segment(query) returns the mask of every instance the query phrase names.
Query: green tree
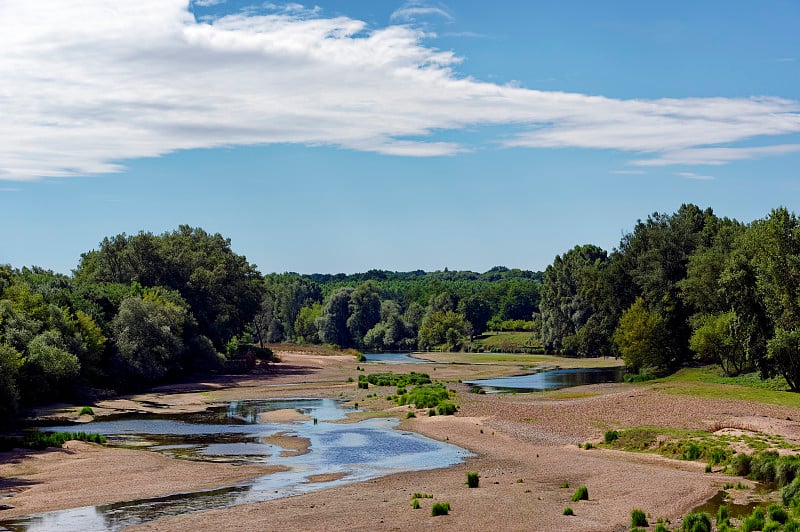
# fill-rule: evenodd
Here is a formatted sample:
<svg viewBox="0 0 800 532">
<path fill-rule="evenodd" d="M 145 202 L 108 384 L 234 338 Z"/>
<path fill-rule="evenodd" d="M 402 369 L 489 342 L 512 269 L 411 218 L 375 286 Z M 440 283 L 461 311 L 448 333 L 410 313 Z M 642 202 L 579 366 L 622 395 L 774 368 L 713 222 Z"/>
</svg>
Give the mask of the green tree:
<svg viewBox="0 0 800 532">
<path fill-rule="evenodd" d="M 155 297 L 144 298 L 138 297 L 129 297 L 122 302 L 118 313 L 111 322 L 112 338 L 116 350 L 113 362 L 114 371 L 119 389 L 129 390 L 156 383 L 162 380 L 171 372 L 178 372 L 180 360 L 184 352 L 185 346 L 182 336 L 184 327 L 188 318 L 186 309 L 171 302 Z"/>
<path fill-rule="evenodd" d="M 369 280 L 356 288 L 351 294 L 349 305 L 349 315 L 347 319 L 346 324 L 353 342 L 357 346 L 363 346 L 364 335 L 378 323 L 381 321 L 381 303 L 380 296 L 377 285 L 374 281 Z"/>
<path fill-rule="evenodd" d="M 796 392 L 800 390 L 800 329 L 795 329 L 788 331 L 779 327 L 776 329 L 774 337 L 767 343 L 767 355 L 769 360 L 773 363 L 777 370 L 786 380 L 791 390 Z"/>
<path fill-rule="evenodd" d="M 17 411 L 19 398 L 18 375 L 23 362 L 22 356 L 12 347 L 7 344 L 0 343 L 0 428 L 7 428 L 10 424 Z"/>
<path fill-rule="evenodd" d="M 487 323 L 492 316 L 492 310 L 484 295 L 475 295 L 462 299 L 459 303 L 459 311 L 471 325 L 473 335 L 479 335 L 486 331 Z M 527 319 L 531 319 L 529 315 Z"/>
<path fill-rule="evenodd" d="M 56 331 L 51 330 L 41 333 L 32 339 L 27 348 L 23 366 L 20 371 L 20 382 L 25 401 L 29 403 L 42 403 L 61 398 L 67 398 L 71 396 L 75 386 L 75 378 L 80 374 L 80 363 L 77 356 L 67 351 L 62 336 Z"/>
<path fill-rule="evenodd" d="M 623 359 L 628 367 L 637 372 L 646 367 L 663 367 L 668 362 L 665 358 L 663 353 L 665 338 L 668 334 L 666 322 L 657 312 L 648 310 L 643 298 L 639 297 L 631 306 L 623 312 L 613 338 Z"/>
<path fill-rule="evenodd" d="M 353 289 L 349 287 L 343 287 L 335 290 L 328 298 L 323 307 L 321 316 L 317 321 L 317 327 L 319 331 L 319 335 L 322 342 L 335 345 L 342 347 L 348 347 L 352 346 L 352 341 L 348 324 L 348 319 L 350 315 L 350 300 Z"/>
<path fill-rule="evenodd" d="M 322 303 L 314 303 L 310 306 L 302 307 L 299 312 L 294 325 L 295 339 L 300 342 L 317 343 L 320 341 L 319 334 L 319 330 L 317 326 L 317 321 L 322 315 Z"/>
<path fill-rule="evenodd" d="M 423 348 L 444 348 L 448 350 L 456 350 L 462 347 L 465 341 L 470 337 L 471 331 L 471 327 L 463 315 L 450 311 L 444 312 L 435 312 L 426 317 L 423 321 L 418 334 L 418 345 Z"/>
<path fill-rule="evenodd" d="M 734 311 L 704 316 L 700 319 L 700 325 L 696 327 L 690 339 L 690 347 L 697 355 L 700 361 L 707 363 L 719 363 L 727 375 L 736 375 L 743 371 L 748 365 L 748 360 L 745 348 L 746 340 L 742 339 L 743 331 L 741 321 Z"/>
</svg>

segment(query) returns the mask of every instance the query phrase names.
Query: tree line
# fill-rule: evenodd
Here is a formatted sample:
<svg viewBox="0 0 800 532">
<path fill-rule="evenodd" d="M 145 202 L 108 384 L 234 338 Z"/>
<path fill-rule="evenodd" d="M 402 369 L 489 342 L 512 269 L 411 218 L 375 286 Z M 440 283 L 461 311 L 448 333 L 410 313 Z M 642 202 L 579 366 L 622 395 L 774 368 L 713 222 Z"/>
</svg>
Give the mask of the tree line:
<svg viewBox="0 0 800 532">
<path fill-rule="evenodd" d="M 774 209 L 764 218 L 747 224 L 716 216 L 711 209 L 702 210 L 694 205 L 683 205 L 673 214 L 655 213 L 637 222 L 632 232 L 624 235 L 618 248 L 609 253 L 594 245 L 577 246 L 556 258 L 544 272 L 540 306 L 542 341 L 548 351 L 578 356 L 620 355 L 633 371 L 672 369 L 691 362 L 719 364 L 728 375 L 757 371 L 764 377 L 783 376 L 792 390 L 800 391 L 800 223 L 796 215 L 783 208 Z"/>
<path fill-rule="evenodd" d="M 746 224 L 685 204 L 673 214 L 655 213 L 638 222 L 611 253 L 591 244 L 577 246 L 560 255 L 542 272 L 496 267 L 483 273 L 465 271 L 401 272 L 374 270 L 357 274 L 271 274 L 263 276 L 220 235 L 187 226 L 158 235 L 144 232 L 105 238 L 96 249 L 84 253 L 71 276 L 35 267 L 0 266 L 0 419 L 12 419 L 20 406 L 137 390 L 194 374 L 230 370 L 243 355 L 264 356 L 270 343 L 320 343 L 363 350 L 470 349 L 472 339 L 488 330 L 524 330 L 538 335 L 547 352 L 572 356 L 621 356 L 632 371 L 665 370 L 696 362 L 719 364 L 728 375 L 757 371 L 764 377 L 782 375 L 792 390 L 800 390 L 800 222 L 795 214 L 779 207 L 764 218 Z"/>
<path fill-rule="evenodd" d="M 84 400 L 132 391 L 198 374 L 241 368 L 242 353 L 250 357 L 268 354 L 268 342 L 328 343 L 344 348 L 373 349 L 460 348 L 487 327 L 529 327 L 537 304 L 541 274 L 499 267 L 482 274 L 471 272 L 392 272 L 375 270 L 355 275 L 300 275 L 292 273 L 261 275 L 254 266 L 231 249 L 230 240 L 199 228 L 180 226 L 177 230 L 157 235 L 145 232 L 104 238 L 97 249 L 84 253 L 72 275 L 58 274 L 44 268 L 0 266 L 0 425 L 10 422 L 22 407 L 55 401 Z"/>
</svg>

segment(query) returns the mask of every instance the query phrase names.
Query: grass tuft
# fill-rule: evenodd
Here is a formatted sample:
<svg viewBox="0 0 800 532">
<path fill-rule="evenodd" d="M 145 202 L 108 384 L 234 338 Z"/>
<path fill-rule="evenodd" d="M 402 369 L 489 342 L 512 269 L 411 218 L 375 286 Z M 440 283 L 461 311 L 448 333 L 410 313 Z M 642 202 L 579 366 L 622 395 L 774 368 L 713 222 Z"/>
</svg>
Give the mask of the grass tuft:
<svg viewBox="0 0 800 532">
<path fill-rule="evenodd" d="M 587 500 L 589 499 L 587 486 L 581 485 L 576 491 L 572 497 L 571 501 L 576 502 L 582 500 Z"/>
<path fill-rule="evenodd" d="M 431 511 L 431 516 L 435 516 L 448 515 L 451 508 L 449 502 L 438 502 L 433 504 Z"/>
</svg>

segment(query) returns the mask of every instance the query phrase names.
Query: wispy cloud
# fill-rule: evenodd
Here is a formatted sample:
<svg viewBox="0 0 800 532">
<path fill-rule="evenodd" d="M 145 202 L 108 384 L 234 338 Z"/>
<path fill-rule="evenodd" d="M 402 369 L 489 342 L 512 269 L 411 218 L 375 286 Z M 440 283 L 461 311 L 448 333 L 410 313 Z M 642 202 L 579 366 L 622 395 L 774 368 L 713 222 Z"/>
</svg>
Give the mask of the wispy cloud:
<svg viewBox="0 0 800 532">
<path fill-rule="evenodd" d="M 425 17 L 435 16 L 443 18 L 449 21 L 453 21 L 453 17 L 443 5 L 431 5 L 425 2 L 417 1 L 409 1 L 391 14 L 390 19 L 394 22 L 398 21 L 403 22 L 413 22 Z"/>
<path fill-rule="evenodd" d="M 697 180 L 714 180 L 715 178 L 714 176 L 706 175 L 701 175 L 691 172 L 679 172 L 675 174 L 688 179 Z"/>
<path fill-rule="evenodd" d="M 633 161 L 632 164 L 639 166 L 665 166 L 682 164 L 687 165 L 722 165 L 737 161 L 800 152 L 800 144 L 785 144 L 781 145 L 754 147 L 742 147 L 730 148 L 726 147 L 710 148 L 698 148 L 680 149 L 664 153 L 654 158 Z"/>
<path fill-rule="evenodd" d="M 346 17 L 328 17 L 298 4 L 274 5 L 259 13 L 245 12 L 197 22 L 184 0 L 92 0 L 4 0 L 0 11 L 7 22 L 0 30 L 0 179 L 22 180 L 120 171 L 125 160 L 157 156 L 184 149 L 279 143 L 323 145 L 402 156 L 454 155 L 476 147 L 437 140 L 436 132 L 490 126 L 514 126 L 515 137 L 500 135 L 507 145 L 540 148 L 572 147 L 620 150 L 636 154 L 635 166 L 713 164 L 800 151 L 800 144 L 767 145 L 756 148 L 728 147 L 756 137 L 765 145 L 769 136 L 800 133 L 800 102 L 776 98 L 718 98 L 627 100 L 501 85 L 465 77 L 456 70 L 460 60 L 454 53 L 426 46 L 424 32 L 406 23 L 371 29 L 362 21 Z M 405 9 L 443 9 L 440 5 L 406 4 Z"/>
<path fill-rule="evenodd" d="M 191 4 L 196 6 L 205 7 L 213 6 L 225 3 L 228 0 L 191 0 Z"/>
</svg>

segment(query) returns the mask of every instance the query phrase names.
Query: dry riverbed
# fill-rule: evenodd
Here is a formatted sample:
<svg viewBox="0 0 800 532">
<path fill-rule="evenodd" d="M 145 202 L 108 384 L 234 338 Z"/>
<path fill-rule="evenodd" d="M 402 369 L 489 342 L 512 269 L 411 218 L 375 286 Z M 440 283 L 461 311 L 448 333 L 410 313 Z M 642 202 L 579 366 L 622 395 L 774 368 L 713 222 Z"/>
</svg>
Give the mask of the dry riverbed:
<svg viewBox="0 0 800 532">
<path fill-rule="evenodd" d="M 595 385 L 546 394 L 480 395 L 456 381 L 520 373 L 526 364 L 506 360 L 469 365 L 441 358 L 434 364 L 358 364 L 352 356 L 329 356 L 284 352 L 281 363 L 262 375 L 163 388 L 143 395 L 101 403 L 95 410 L 97 415 L 119 411 L 182 412 L 200 410 L 223 401 L 288 397 L 341 397 L 369 410 L 388 411 L 403 419 L 409 407 L 397 407 L 385 399 L 394 388 L 359 390 L 347 378 L 357 379 L 356 365 L 366 366 L 366 372 L 427 372 L 435 379 L 452 381 L 460 411 L 454 416 L 429 417 L 420 411 L 416 418 L 402 420 L 401 428 L 464 447 L 476 454 L 463 464 L 446 469 L 398 474 L 288 498 L 163 519 L 140 526 L 136 530 L 288 530 L 394 530 L 398 529 L 615 531 L 629 525 L 631 508 L 642 508 L 653 518 L 676 519 L 716 494 L 724 483 L 740 480 L 720 473 L 705 473 L 703 463 L 673 460 L 650 454 L 579 448 L 578 443 L 601 440 L 605 429 L 644 426 L 715 430 L 720 427 L 737 427 L 790 438 L 800 437 L 795 409 L 729 400 L 705 399 L 661 394 L 657 388 L 619 384 Z M 154 452 L 126 450 L 72 442 L 60 450 L 0 454 L 0 491 L 14 495 L 2 501 L 15 508 L 0 511 L 0 518 L 84 505 L 106 503 L 228 485 L 271 472 L 269 468 L 192 462 L 167 458 Z M 307 450 L 302 439 L 277 435 L 276 443 L 297 454 Z M 449 501 L 452 510 L 448 516 L 430 517 L 430 506 L 438 501 Z M 569 499 L 580 484 L 588 486 L 590 500 L 573 503 Z M 465 485 L 467 471 L 479 472 L 480 487 L 472 490 Z M 268 414 L 284 421 L 301 421 L 295 412 L 278 411 Z M 414 492 L 432 494 L 432 498 L 420 499 L 421 509 L 411 510 L 411 497 Z M 565 506 L 573 507 L 575 516 L 562 516 Z M 64 409 L 58 416 L 75 415 L 76 409 Z"/>
</svg>

